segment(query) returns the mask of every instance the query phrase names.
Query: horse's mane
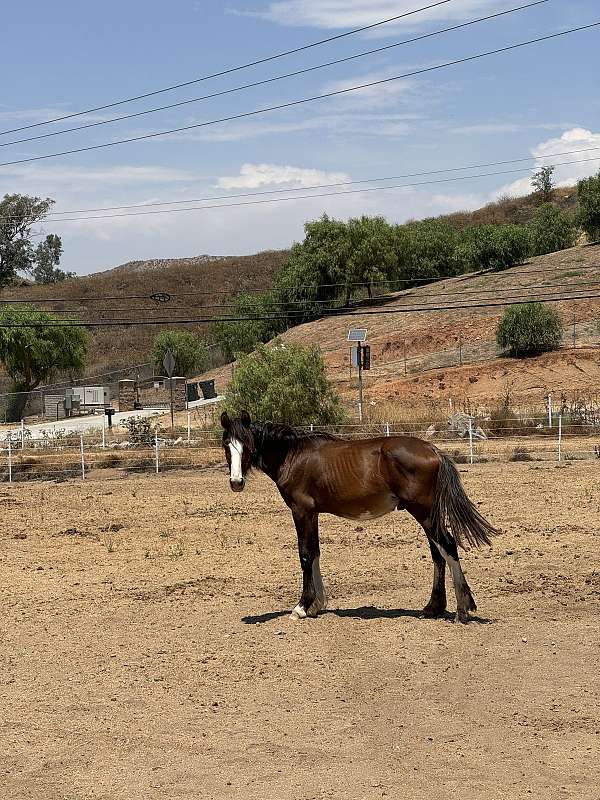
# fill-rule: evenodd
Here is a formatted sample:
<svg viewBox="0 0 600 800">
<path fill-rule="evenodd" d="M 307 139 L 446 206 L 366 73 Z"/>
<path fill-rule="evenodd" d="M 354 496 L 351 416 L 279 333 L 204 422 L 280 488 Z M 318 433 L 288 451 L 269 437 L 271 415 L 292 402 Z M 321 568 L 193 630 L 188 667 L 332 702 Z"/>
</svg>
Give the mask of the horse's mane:
<svg viewBox="0 0 600 800">
<path fill-rule="evenodd" d="M 297 427 L 293 427 L 285 424 L 268 422 L 252 422 L 249 428 L 245 427 L 240 420 L 236 419 L 231 421 L 231 432 L 238 440 L 249 443 L 249 431 L 253 435 L 256 449 L 260 450 L 266 444 L 293 446 L 299 446 L 304 442 L 311 441 L 316 439 L 335 440 L 340 437 L 330 433 L 318 431 L 306 431 Z"/>
<path fill-rule="evenodd" d="M 321 439 L 332 440 L 339 438 L 332 433 L 317 431 L 307 431 L 303 429 L 279 423 L 266 422 L 264 423 L 252 423 L 251 428 L 261 441 L 265 442 L 293 444 L 300 443 L 307 440 Z"/>
</svg>

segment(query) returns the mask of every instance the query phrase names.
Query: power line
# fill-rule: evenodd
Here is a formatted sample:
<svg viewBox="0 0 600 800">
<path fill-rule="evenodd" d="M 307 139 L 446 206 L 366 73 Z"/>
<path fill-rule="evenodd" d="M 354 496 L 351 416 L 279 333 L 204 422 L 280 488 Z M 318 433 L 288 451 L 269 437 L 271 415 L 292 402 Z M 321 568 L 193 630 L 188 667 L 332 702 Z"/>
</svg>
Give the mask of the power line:
<svg viewBox="0 0 600 800">
<path fill-rule="evenodd" d="M 169 325 L 176 324 L 207 324 L 214 323 L 289 320 L 289 315 L 264 315 L 256 316 L 209 317 L 177 319 L 118 320 L 93 322 L 69 321 L 54 323 L 0 323 L 0 328 L 44 328 L 49 327 L 56 328 L 67 327 L 90 328 Z M 377 310 L 355 310 L 349 311 L 337 308 L 323 309 L 321 319 L 333 316 L 366 316 L 413 313 L 424 313 L 456 310 L 503 307 L 509 305 L 521 305 L 537 301 L 535 296 L 521 299 L 517 297 L 503 299 L 499 302 L 485 302 L 456 305 L 418 306 L 409 306 Z M 540 302 L 559 302 L 594 299 L 600 298 L 600 293 L 580 295 L 567 295 L 542 298 Z"/>
<path fill-rule="evenodd" d="M 370 187 L 332 192 L 325 192 L 313 194 L 296 195 L 289 197 L 277 197 L 258 200 L 251 200 L 232 203 L 221 203 L 183 208 L 174 208 L 157 210 L 73 217 L 67 217 L 53 220 L 55 223 L 88 221 L 129 217 L 139 217 L 212 210 L 294 202 L 301 200 L 316 199 L 386 191 L 399 190 L 437 184 L 459 182 L 494 176 L 525 173 L 530 171 L 531 167 L 520 168 L 444 178 L 400 184 Z M 600 161 L 600 156 L 597 157 L 556 163 L 555 167 Z"/>
<path fill-rule="evenodd" d="M 1 167 L 34 162 L 56 157 L 81 153 L 159 137 L 260 115 L 273 111 L 286 109 L 372 87 L 454 66 L 528 46 L 600 26 L 600 20 L 586 25 L 565 30 L 473 55 L 429 67 L 423 68 L 399 75 L 296 100 L 221 118 L 123 139 L 52 153 L 0 163 Z"/>
<path fill-rule="evenodd" d="M 379 286 L 396 284 L 419 283 L 426 285 L 434 285 L 441 282 L 460 279 L 465 280 L 493 275 L 497 279 L 510 278 L 517 275 L 547 274 L 552 273 L 561 268 L 576 268 L 578 272 L 600 269 L 600 264 L 581 265 L 568 262 L 558 262 L 550 267 L 541 269 L 519 270 L 513 268 L 500 272 L 484 271 L 480 270 L 455 276 L 424 277 L 388 279 L 368 282 L 373 286 Z M 297 291 L 306 289 L 310 290 L 352 286 L 365 287 L 366 281 L 313 284 L 298 284 L 287 287 L 273 287 L 269 289 L 261 289 L 250 287 L 237 290 L 219 290 L 205 291 L 199 290 L 169 294 L 170 298 L 201 296 L 212 296 L 216 294 L 242 294 Z M 150 294 L 136 295 L 109 296 L 105 295 L 83 296 L 72 298 L 65 297 L 51 298 L 32 298 L 26 299 L 0 298 L 0 304 L 9 305 L 39 303 L 78 303 L 82 304 L 94 301 L 101 301 L 148 300 L 153 298 Z"/>
<path fill-rule="evenodd" d="M 574 291 L 579 287 L 594 287 L 600 285 L 600 278 L 596 280 L 578 281 L 568 284 L 563 281 L 559 283 L 549 282 L 538 284 L 501 287 L 495 287 L 488 289 L 481 289 L 445 290 L 422 297 L 413 293 L 413 288 L 405 290 L 406 294 L 402 295 L 396 299 L 422 300 L 424 302 L 433 302 L 440 297 L 476 295 L 479 297 L 523 290 L 565 289 L 565 291 Z M 46 313 L 59 314 L 79 314 L 83 313 L 98 315 L 113 313 L 124 313 L 133 312 L 138 313 L 159 310 L 155 307 L 143 307 L 137 306 L 129 308 L 109 308 L 77 310 L 69 309 L 40 309 Z M 308 298 L 301 300 L 270 301 L 270 306 L 325 306 L 336 301 L 329 299 L 322 300 Z M 347 305 L 336 307 L 336 310 L 351 308 L 360 308 L 362 303 L 371 304 L 386 300 L 390 302 L 390 295 L 381 295 L 370 298 L 364 298 Z M 234 303 L 221 303 L 217 304 L 202 304 L 200 309 L 237 309 L 238 305 Z M 185 310 L 198 310 L 198 305 L 174 305 L 170 310 L 177 312 Z M 26 309 L 15 308 L 15 313 L 29 313 Z M 259 308 L 259 303 L 250 303 L 249 308 Z M 357 285 L 365 287 L 369 282 L 363 282 Z"/>
<path fill-rule="evenodd" d="M 4 135 L 34 128 L 104 110 L 128 103 L 147 98 L 212 79 L 230 74 L 255 66 L 266 63 L 353 35 L 385 25 L 390 23 L 449 3 L 452 0 L 442 0 L 429 5 L 382 20 L 375 23 L 350 30 L 318 41 L 269 56 L 183 82 L 135 96 L 130 97 L 85 110 L 68 114 L 41 122 L 34 123 L 9 130 L 1 131 L 0 135 Z"/>
<path fill-rule="evenodd" d="M 119 122 L 212 99 L 266 85 L 286 79 L 299 76 L 333 66 L 342 64 L 430 38 L 524 10 L 549 2 L 549 0 L 536 0 L 527 4 L 472 20 L 425 34 L 334 60 L 256 81 L 173 103 L 120 116 L 111 119 L 96 121 L 82 125 L 0 143 L 0 147 L 5 147 L 52 137 Z"/>
<path fill-rule="evenodd" d="M 276 194 L 294 193 L 322 189 L 337 188 L 348 186 L 426 176 L 466 170 L 486 168 L 521 162 L 539 160 L 536 155 L 485 163 L 396 175 L 362 179 L 358 180 L 291 188 L 266 190 L 255 192 L 211 196 L 186 200 L 177 200 L 84 209 L 76 209 L 61 211 L 54 211 L 47 214 L 46 219 L 55 218 L 56 223 L 62 220 L 57 215 L 90 213 L 126 210 L 140 208 L 144 209 L 167 205 L 180 205 L 192 203 L 211 202 L 215 200 L 260 197 Z M 600 150 L 600 146 L 555 153 L 552 158 L 561 157 Z M 535 165 L 536 168 L 543 166 L 559 166 L 578 162 L 566 162 L 556 165 Z M 18 218 L 10 215 L 0 218 L 7 220 Z"/>
</svg>

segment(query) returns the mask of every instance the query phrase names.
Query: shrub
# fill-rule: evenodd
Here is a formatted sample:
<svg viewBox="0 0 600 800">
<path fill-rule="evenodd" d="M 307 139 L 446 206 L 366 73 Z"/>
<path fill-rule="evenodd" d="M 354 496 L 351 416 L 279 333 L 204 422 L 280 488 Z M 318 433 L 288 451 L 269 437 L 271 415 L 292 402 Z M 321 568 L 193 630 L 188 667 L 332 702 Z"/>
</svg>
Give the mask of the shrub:
<svg viewBox="0 0 600 800">
<path fill-rule="evenodd" d="M 586 233 L 590 241 L 596 241 L 600 239 L 600 170 L 597 175 L 578 181 L 578 192 L 579 210 L 578 219 L 580 225 Z"/>
<path fill-rule="evenodd" d="M 562 323 L 559 314 L 538 301 L 521 305 L 510 306 L 505 312 L 497 328 L 496 337 L 499 347 L 516 357 L 523 357 L 536 355 L 559 349 L 562 339 Z"/>
<path fill-rule="evenodd" d="M 155 431 L 149 418 L 133 418 L 133 417 L 124 421 L 123 424 L 128 430 L 131 443 L 135 445 L 141 445 L 153 443 L 155 438 Z"/>
<path fill-rule="evenodd" d="M 576 228 L 572 216 L 550 203 L 545 203 L 537 209 L 529 226 L 531 245 L 533 255 L 541 255 L 562 250 L 574 246 L 576 238 Z"/>
<path fill-rule="evenodd" d="M 226 394 L 225 407 L 235 416 L 245 408 L 254 419 L 298 425 L 317 424 L 338 424 L 344 421 L 345 416 L 339 398 L 327 379 L 321 351 L 316 345 L 305 347 L 280 342 L 276 340 L 272 348 L 260 344 L 255 354 L 242 356 L 235 371 L 234 376 Z"/>
<path fill-rule="evenodd" d="M 524 446 L 520 445 L 515 447 L 512 452 L 509 458 L 509 461 L 514 462 L 528 462 L 533 460 L 532 456 L 528 449 Z"/>
</svg>

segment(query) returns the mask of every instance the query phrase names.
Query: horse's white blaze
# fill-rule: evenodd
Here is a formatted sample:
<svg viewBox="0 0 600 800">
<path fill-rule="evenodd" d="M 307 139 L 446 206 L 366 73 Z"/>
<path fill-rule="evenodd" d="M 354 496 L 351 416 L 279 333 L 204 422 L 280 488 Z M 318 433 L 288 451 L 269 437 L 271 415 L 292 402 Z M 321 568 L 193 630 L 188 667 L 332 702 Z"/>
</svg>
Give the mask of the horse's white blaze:
<svg viewBox="0 0 600 800">
<path fill-rule="evenodd" d="M 235 482 L 241 482 L 243 478 L 242 469 L 242 462 L 243 444 L 236 439 L 232 439 L 229 444 L 231 459 L 230 479 Z"/>
</svg>

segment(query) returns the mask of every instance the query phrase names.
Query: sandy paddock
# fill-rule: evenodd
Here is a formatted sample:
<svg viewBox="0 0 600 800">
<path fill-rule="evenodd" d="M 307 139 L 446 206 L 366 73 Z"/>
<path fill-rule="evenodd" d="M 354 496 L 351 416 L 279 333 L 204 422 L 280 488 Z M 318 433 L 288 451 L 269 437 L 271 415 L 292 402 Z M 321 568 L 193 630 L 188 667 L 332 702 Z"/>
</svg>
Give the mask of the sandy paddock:
<svg viewBox="0 0 600 800">
<path fill-rule="evenodd" d="M 524 798 L 599 800 L 600 474 L 597 462 L 460 466 L 466 487 L 483 512 L 505 531 L 493 549 L 465 554 L 464 565 L 479 605 L 479 615 L 468 627 L 418 618 L 430 590 L 432 569 L 427 544 L 415 523 L 405 513 L 362 524 L 322 517 L 322 567 L 331 598 L 330 611 L 316 620 L 292 621 L 288 613 L 298 599 L 300 581 L 291 516 L 266 478 L 257 475 L 241 496 L 229 492 L 224 471 L 134 477 L 0 486 L 0 797 L 12 800 L 146 800 L 180 798 L 287 800 L 401 798 L 409 800 L 520 800 Z"/>
</svg>

